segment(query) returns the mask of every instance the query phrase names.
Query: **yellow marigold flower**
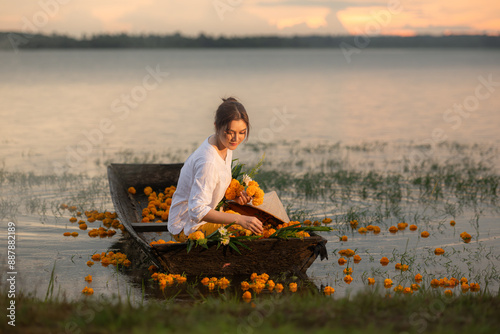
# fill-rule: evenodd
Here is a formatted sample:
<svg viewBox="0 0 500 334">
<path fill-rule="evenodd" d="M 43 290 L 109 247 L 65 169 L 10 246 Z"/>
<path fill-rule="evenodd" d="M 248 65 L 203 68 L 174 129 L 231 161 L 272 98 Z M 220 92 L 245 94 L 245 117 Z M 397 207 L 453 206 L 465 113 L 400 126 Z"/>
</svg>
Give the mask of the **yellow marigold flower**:
<svg viewBox="0 0 500 334">
<path fill-rule="evenodd" d="M 297 283 L 293 283 L 293 282 L 289 284 L 289 290 L 292 292 L 296 292 L 297 290 Z"/>
<path fill-rule="evenodd" d="M 359 255 L 356 255 L 353 257 L 354 263 L 359 263 L 362 259 Z"/>
<path fill-rule="evenodd" d="M 196 231 L 194 232 L 190 234 L 189 234 L 188 238 L 192 240 L 197 240 L 204 239 L 205 237 L 204 233 L 200 231 Z"/>
<path fill-rule="evenodd" d="M 94 262 L 89 260 L 89 262 L 88 260 L 86 264 L 88 264 L 86 265 L 90 267 L 95 264 L 94 263 Z"/>
<path fill-rule="evenodd" d="M 393 233 L 397 233 L 398 232 L 398 228 L 396 226 L 392 226 L 389 228 L 389 232 Z"/>
<path fill-rule="evenodd" d="M 419 273 L 415 275 L 415 278 L 414 278 L 417 283 L 418 283 L 423 280 L 421 279 L 423 278 L 421 274 Z"/>
<path fill-rule="evenodd" d="M 350 275 L 346 275 L 344 278 L 345 283 L 349 284 L 351 283 L 353 279 Z"/>
<path fill-rule="evenodd" d="M 66 236 L 70 236 L 71 234 L 71 232 L 64 232 L 63 235 Z"/>
<path fill-rule="evenodd" d="M 330 295 L 334 293 L 335 291 L 335 289 L 329 286 L 326 286 L 323 291 L 325 295 Z"/>
<path fill-rule="evenodd" d="M 344 274 L 348 275 L 352 274 L 353 270 L 352 268 L 348 267 L 344 269 L 343 272 Z"/>
<path fill-rule="evenodd" d="M 282 284 L 281 283 L 277 283 L 279 284 L 276 284 L 275 289 L 276 292 L 280 293 L 282 292 L 284 288 Z"/>
<path fill-rule="evenodd" d="M 375 283 L 375 279 L 370 277 L 368 279 L 368 284 L 370 285 L 374 285 Z"/>
<path fill-rule="evenodd" d="M 428 236 L 430 235 L 429 232 L 425 231 L 424 231 L 421 233 L 421 237 L 424 238 L 430 237 Z"/>
<path fill-rule="evenodd" d="M 89 275 L 84 278 L 85 280 L 86 281 L 90 283 L 91 281 L 92 283 L 92 277 L 93 276 Z"/>
<path fill-rule="evenodd" d="M 456 222 L 453 220 L 451 220 L 450 223 L 451 226 L 455 226 Z"/>
<path fill-rule="evenodd" d="M 412 232 L 413 231 L 417 230 L 417 225 L 413 224 L 412 225 L 411 224 L 409 228 Z"/>
<path fill-rule="evenodd" d="M 436 256 L 437 255 L 441 255 L 445 253 L 444 249 L 440 248 L 436 248 L 434 252 Z"/>
<path fill-rule="evenodd" d="M 367 231 L 368 230 L 364 227 L 362 227 L 358 229 L 358 233 L 363 234 L 365 234 Z"/>
<path fill-rule="evenodd" d="M 133 187 L 129 187 L 128 190 L 129 193 L 133 195 L 136 194 L 136 189 Z"/>
<path fill-rule="evenodd" d="M 383 266 L 387 266 L 389 263 L 389 259 L 386 257 L 382 257 L 380 261 L 381 265 Z"/>
<path fill-rule="evenodd" d="M 348 241 L 348 237 L 344 235 L 344 237 L 343 235 L 340 239 L 340 241 L 347 242 Z"/>
<path fill-rule="evenodd" d="M 148 186 L 144 188 L 144 194 L 147 196 L 149 196 L 153 191 L 151 187 Z"/>
</svg>

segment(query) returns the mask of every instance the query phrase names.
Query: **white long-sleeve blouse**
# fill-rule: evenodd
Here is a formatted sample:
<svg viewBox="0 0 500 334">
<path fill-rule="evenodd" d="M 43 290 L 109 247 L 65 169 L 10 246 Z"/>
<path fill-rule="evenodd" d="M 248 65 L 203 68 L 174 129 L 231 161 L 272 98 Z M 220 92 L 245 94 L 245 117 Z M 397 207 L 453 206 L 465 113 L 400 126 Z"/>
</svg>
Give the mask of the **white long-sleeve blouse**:
<svg viewBox="0 0 500 334">
<path fill-rule="evenodd" d="M 232 151 L 228 149 L 226 159 L 222 159 L 216 148 L 209 143 L 207 138 L 188 158 L 181 170 L 176 190 L 173 196 L 169 213 L 168 226 L 169 232 L 173 234 L 179 234 L 182 230 L 186 236 L 195 231 L 202 225 L 206 223 L 201 219 L 212 209 L 214 209 L 223 197 L 231 181 L 231 173 Z"/>
</svg>

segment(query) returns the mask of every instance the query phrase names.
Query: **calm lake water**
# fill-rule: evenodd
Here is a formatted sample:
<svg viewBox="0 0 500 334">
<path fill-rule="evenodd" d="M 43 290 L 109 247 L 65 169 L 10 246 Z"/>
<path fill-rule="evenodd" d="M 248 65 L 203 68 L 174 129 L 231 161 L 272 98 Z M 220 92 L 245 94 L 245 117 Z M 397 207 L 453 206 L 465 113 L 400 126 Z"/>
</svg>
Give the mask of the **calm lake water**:
<svg viewBox="0 0 500 334">
<path fill-rule="evenodd" d="M 249 142 L 234 154 L 244 162 L 255 162 L 265 152 L 268 169 L 291 170 L 298 175 L 318 169 L 321 161 L 332 159 L 349 162 L 349 168 L 385 172 L 398 169 L 390 164 L 405 157 L 419 161 L 411 151 L 420 144 L 438 148 L 441 143 L 466 147 L 460 154 L 450 149 L 435 149 L 427 156 L 444 163 L 453 158 L 461 160 L 475 156 L 498 168 L 498 155 L 500 115 L 500 50 L 434 50 L 371 49 L 367 48 L 347 62 L 340 50 L 75 50 L 0 52 L 0 168 L 7 173 L 20 172 L 19 180 L 33 172 L 41 176 L 66 173 L 96 177 L 83 183 L 49 179 L 33 186 L 20 181 L 3 182 L 0 189 L 2 236 L 4 241 L 7 221 L 14 220 L 18 227 L 18 247 L 19 279 L 25 290 L 32 291 L 43 297 L 55 262 L 58 288 L 68 296 L 79 297 L 89 270 L 84 264 L 91 253 L 104 251 L 113 245 L 114 241 L 89 239 L 84 233 L 77 239 L 64 238 L 61 233 L 74 228 L 68 221 L 68 214 L 54 211 L 54 203 L 81 200 L 87 210 L 114 210 L 107 193 L 106 164 L 113 161 L 127 162 L 144 161 L 163 163 L 182 162 L 213 130 L 213 114 L 222 97 L 235 96 L 241 100 L 249 112 L 252 128 Z M 439 232 L 429 244 L 422 244 L 420 238 L 408 233 L 396 236 L 385 233 L 383 245 L 372 250 L 379 242 L 353 235 L 353 244 L 343 246 L 369 250 L 378 257 L 409 244 L 425 253 L 432 247 L 445 244 L 461 248 L 455 236 L 463 230 L 443 231 L 442 223 L 450 218 L 439 211 L 426 221 L 426 226 Z M 481 229 L 477 228 L 477 252 L 494 246 L 500 236 L 497 211 L 488 207 L 481 215 Z M 93 274 L 102 277 L 92 283 L 100 294 L 113 294 L 120 288 L 130 289 L 132 278 L 94 265 Z M 328 235 L 331 260 L 326 263 L 316 262 L 308 273 L 321 284 L 333 284 L 342 278 L 341 271 L 331 272 L 336 259 L 331 252 L 339 247 L 336 234 Z M 313 201 L 292 202 L 292 197 L 283 196 L 285 204 L 308 207 L 313 215 L 333 216 L 345 213 L 348 207 Z M 340 142 L 343 149 L 331 151 L 319 150 L 308 155 L 294 148 L 328 146 Z M 469 231 L 473 228 L 477 212 L 469 208 L 460 218 Z M 407 216 L 419 210 L 428 213 L 426 207 L 408 205 Z M 371 271 L 372 262 L 365 261 L 361 270 Z M 384 224 L 398 223 L 395 219 L 389 219 Z M 480 266 L 490 266 L 491 262 L 485 261 Z M 95 195 L 89 195 L 89 189 L 95 189 Z M 498 281 L 492 280 L 492 286 L 498 287 Z M 498 263 L 498 249 L 493 260 Z M 353 197 L 351 206 L 359 204 Z M 465 263 L 465 256 L 456 261 Z M 140 286 L 134 289 L 140 296 Z"/>
</svg>

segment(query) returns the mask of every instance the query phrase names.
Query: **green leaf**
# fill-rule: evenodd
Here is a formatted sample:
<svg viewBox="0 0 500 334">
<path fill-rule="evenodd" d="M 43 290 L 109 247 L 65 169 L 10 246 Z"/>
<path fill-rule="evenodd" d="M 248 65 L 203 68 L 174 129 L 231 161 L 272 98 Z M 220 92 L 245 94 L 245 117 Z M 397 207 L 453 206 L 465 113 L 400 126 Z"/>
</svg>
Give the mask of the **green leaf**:
<svg viewBox="0 0 500 334">
<path fill-rule="evenodd" d="M 189 253 L 193 245 L 193 241 L 190 239 L 188 239 L 187 242 L 187 253 Z"/>
<path fill-rule="evenodd" d="M 233 240 L 232 243 L 234 243 L 251 251 L 251 248 L 250 248 L 246 245 L 236 240 Z"/>
<path fill-rule="evenodd" d="M 232 248 L 239 254 L 241 254 L 241 253 L 238 248 L 234 245 L 234 242 L 230 242 L 228 245 Z"/>
</svg>

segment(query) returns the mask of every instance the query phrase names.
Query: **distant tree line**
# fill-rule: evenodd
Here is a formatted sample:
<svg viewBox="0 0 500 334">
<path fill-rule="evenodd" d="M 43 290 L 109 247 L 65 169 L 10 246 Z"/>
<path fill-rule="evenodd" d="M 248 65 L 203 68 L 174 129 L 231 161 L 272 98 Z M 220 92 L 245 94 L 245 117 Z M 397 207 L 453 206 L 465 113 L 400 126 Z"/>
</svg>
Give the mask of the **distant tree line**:
<svg viewBox="0 0 500 334">
<path fill-rule="evenodd" d="M 336 48 L 344 46 L 344 48 L 361 48 L 369 46 L 371 48 L 421 48 L 500 48 L 500 36 L 476 35 L 452 35 L 444 36 L 422 35 L 409 37 L 393 36 L 297 36 L 289 37 L 277 36 L 213 37 L 201 34 L 195 37 L 184 36 L 179 33 L 164 35 L 150 34 L 146 35 L 110 34 L 99 34 L 88 37 L 76 38 L 58 34 L 47 35 L 41 34 L 28 34 L 17 32 L 0 32 L 0 49 L 25 49 L 76 48 Z"/>
</svg>

